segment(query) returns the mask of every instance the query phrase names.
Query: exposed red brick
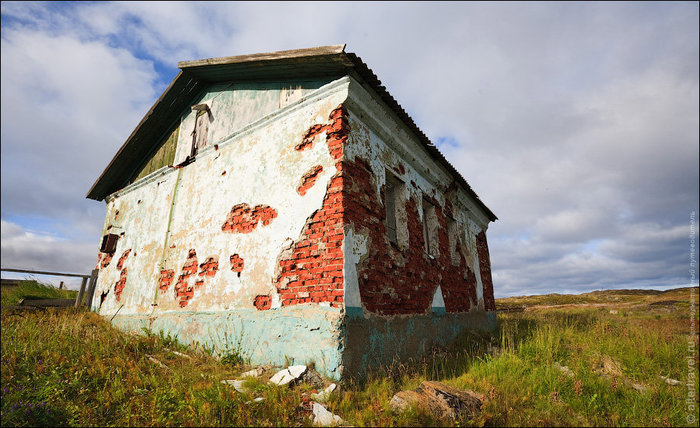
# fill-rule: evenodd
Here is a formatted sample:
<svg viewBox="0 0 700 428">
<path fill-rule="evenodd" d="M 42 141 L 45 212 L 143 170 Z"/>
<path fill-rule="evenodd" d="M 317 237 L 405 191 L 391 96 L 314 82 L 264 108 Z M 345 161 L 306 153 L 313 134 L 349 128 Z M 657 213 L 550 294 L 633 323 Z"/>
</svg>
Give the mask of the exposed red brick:
<svg viewBox="0 0 700 428">
<path fill-rule="evenodd" d="M 174 288 L 176 301 L 178 299 L 180 308 L 187 306 L 188 302 L 194 295 L 194 288 L 189 285 L 189 278 L 197 274 L 198 263 L 196 255 L 196 251 L 193 249 L 188 252 L 188 257 L 182 268 L 181 274 L 179 276 Z"/>
<path fill-rule="evenodd" d="M 125 251 L 120 258 L 117 265 L 117 269 L 121 270 L 123 266 L 131 251 L 131 249 L 129 249 Z"/>
<path fill-rule="evenodd" d="M 311 188 L 315 183 L 317 179 L 319 174 L 323 171 L 323 167 L 319 165 L 313 167 L 307 172 L 302 176 L 301 183 L 297 190 L 298 193 L 303 196 L 305 195 L 307 190 Z"/>
<path fill-rule="evenodd" d="M 230 256 L 231 270 L 238 273 L 240 277 L 240 274 L 244 267 L 244 259 L 242 259 L 238 254 L 234 254 Z"/>
<path fill-rule="evenodd" d="M 269 295 L 257 295 L 254 300 L 254 306 L 259 310 L 267 310 L 271 308 L 271 296 Z"/>
<path fill-rule="evenodd" d="M 199 265 L 200 269 L 199 276 L 209 276 L 207 277 L 215 276 L 218 269 L 218 260 L 214 257 L 208 257 L 203 263 Z"/>
<path fill-rule="evenodd" d="M 121 270 L 120 275 L 120 279 L 116 282 L 114 287 L 116 299 L 119 303 L 121 296 L 121 295 L 125 286 L 127 278 L 127 268 L 125 268 Z"/>
<path fill-rule="evenodd" d="M 171 285 L 174 279 L 174 271 L 170 269 L 165 270 L 165 269 L 160 271 L 159 290 L 164 291 Z"/>
<path fill-rule="evenodd" d="M 476 236 L 476 244 L 483 289 L 484 306 L 486 310 L 496 310 L 495 305 L 493 285 L 491 272 L 489 251 L 488 248 L 486 236 L 484 230 Z"/>
<path fill-rule="evenodd" d="M 452 266 L 445 214 L 435 198 L 427 197 L 434 205 L 439 225 L 438 238 L 439 255 L 432 260 L 425 254 L 422 222 L 419 216 L 417 202 L 411 197 L 406 203 L 407 222 L 409 242 L 404 250 L 389 241 L 385 229 L 384 221 L 385 213 L 383 188 L 377 193 L 375 184 L 375 178 L 367 161 L 358 157 L 352 162 L 343 162 L 343 176 L 348 184 L 343 188 L 344 216 L 357 232 L 369 235 L 368 255 L 358 267 L 358 279 L 361 298 L 365 308 L 372 312 L 383 315 L 425 313 L 429 311 L 436 287 L 440 284 L 447 312 L 467 312 L 476 301 L 476 282 L 474 274 L 468 267 L 462 250 L 458 247 L 460 262 L 458 267 Z"/>
<path fill-rule="evenodd" d="M 328 126 L 324 124 L 316 124 L 309 128 L 303 138 L 301 142 L 295 146 L 295 150 L 301 151 L 312 147 L 315 137 L 319 134 L 327 130 Z"/>
<path fill-rule="evenodd" d="M 228 216 L 226 221 L 222 226 L 222 231 L 229 231 L 235 233 L 249 233 L 257 227 L 260 221 L 264 227 L 269 225 L 272 220 L 277 217 L 277 211 L 266 205 L 257 205 L 252 208 L 247 203 L 242 203 L 234 206 Z"/>
<path fill-rule="evenodd" d="M 113 254 L 109 253 L 103 253 L 101 268 L 106 268 L 110 263 L 113 257 Z"/>
<path fill-rule="evenodd" d="M 326 140 L 331 156 L 338 161 L 336 165 L 337 172 L 330 180 L 322 206 L 308 218 L 299 239 L 280 255 L 275 286 L 280 296 L 282 306 L 327 302 L 334 307 L 341 307 L 343 300 L 343 192 L 343 165 L 341 161 L 350 128 L 348 123 L 347 112 L 344 107 L 340 106 L 329 114 L 329 123 L 325 125 L 315 125 L 307 131 L 303 141 L 295 147 L 298 151 L 305 149 L 319 132 L 326 131 Z"/>
</svg>

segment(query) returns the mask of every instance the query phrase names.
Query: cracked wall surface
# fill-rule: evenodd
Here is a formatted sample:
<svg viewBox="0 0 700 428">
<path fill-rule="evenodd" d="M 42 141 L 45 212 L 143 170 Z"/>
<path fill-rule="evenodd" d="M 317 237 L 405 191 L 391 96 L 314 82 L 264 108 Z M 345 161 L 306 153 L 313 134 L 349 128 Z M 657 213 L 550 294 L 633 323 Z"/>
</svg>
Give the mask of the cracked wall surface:
<svg viewBox="0 0 700 428">
<path fill-rule="evenodd" d="M 195 100 L 208 105 L 212 114 L 195 160 L 179 164 L 191 148 L 192 136 L 182 133 L 194 127 L 196 112 L 183 111 L 175 164 L 160 169 L 108 197 L 104 234 L 118 234 L 115 252 L 98 254 L 99 278 L 93 306 L 123 328 L 138 330 L 144 327 L 169 333 L 186 343 L 199 342 L 222 352 L 234 347 L 254 363 L 315 362 L 318 369 L 331 377 L 361 373 L 372 366 L 414 356 L 455 339 L 464 329 L 489 330 L 494 324 L 493 286 L 486 240 L 487 217 L 395 117 L 352 78 L 346 77 L 307 90 L 279 91 L 280 84 L 251 84 L 239 95 L 235 85 L 213 85 Z M 390 240 L 386 227 L 386 182 L 389 174 L 397 185 L 393 193 L 396 234 Z"/>
<path fill-rule="evenodd" d="M 284 362 L 286 357 L 302 362 L 322 356 L 321 370 L 338 378 L 340 370 L 340 323 L 342 307 L 342 231 L 336 177 L 343 136 L 339 134 L 343 120 L 336 124 L 336 111 L 347 95 L 347 79 L 280 93 L 278 84 L 250 85 L 244 94 L 236 94 L 235 86 L 213 85 L 194 103 L 209 103 L 212 114 L 205 146 L 200 148 L 193 162 L 177 165 L 193 140 L 188 136 L 196 112 L 184 111 L 175 164 L 164 167 L 108 197 L 104 233 L 119 234 L 115 255 L 127 254 L 114 263 L 112 254 L 99 254 L 97 296 L 93 304 L 104 317 L 116 315 L 114 322 L 119 325 L 148 325 L 176 336 L 184 342 L 207 342 L 222 351 L 236 344 L 228 341 L 237 336 L 243 354 L 263 362 Z M 289 305 L 319 306 L 317 322 L 307 331 L 308 321 L 301 320 L 304 310 L 281 310 Z M 295 249 L 297 269 L 293 274 L 280 267 L 279 255 L 289 248 Z M 287 339 L 268 337 L 262 319 L 276 323 Z M 227 330 L 216 331 L 217 338 L 207 337 L 215 332 L 196 319 L 199 313 Z M 321 250 L 323 263 L 313 264 L 297 255 Z M 284 347 L 284 342 L 317 343 L 320 348 Z M 280 274 L 302 278 L 298 284 L 286 280 L 286 288 L 280 286 Z M 317 248 L 298 249 L 303 239 L 316 242 Z M 333 272 L 317 270 L 327 268 L 329 256 L 335 258 Z M 308 130 L 319 123 L 323 129 L 311 136 Z M 296 149 L 305 140 L 305 150 Z M 264 340 L 246 336 L 259 334 Z M 241 122 L 247 114 L 250 123 Z"/>
</svg>

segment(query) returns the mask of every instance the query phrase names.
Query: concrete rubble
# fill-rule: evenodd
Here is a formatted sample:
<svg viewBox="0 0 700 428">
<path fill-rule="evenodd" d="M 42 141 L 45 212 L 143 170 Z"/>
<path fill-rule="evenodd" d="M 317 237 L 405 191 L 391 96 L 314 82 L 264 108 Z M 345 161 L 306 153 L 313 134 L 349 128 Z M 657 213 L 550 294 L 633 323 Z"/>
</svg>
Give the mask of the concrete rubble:
<svg viewBox="0 0 700 428">
<path fill-rule="evenodd" d="M 402 391 L 394 395 L 388 405 L 395 411 L 402 411 L 412 406 L 422 407 L 438 418 L 442 419 L 461 420 L 467 418 L 472 419 L 478 415 L 484 402 L 484 396 L 471 390 L 462 390 L 452 387 L 440 382 L 424 381 L 419 387 L 413 390 Z"/>
<path fill-rule="evenodd" d="M 242 380 L 230 379 L 232 380 L 222 380 L 221 383 L 224 384 L 232 385 L 236 391 L 240 392 L 241 393 L 245 393 L 249 392 L 249 389 L 244 386 L 244 381 Z"/>
<path fill-rule="evenodd" d="M 271 377 L 269 381 L 272 383 L 279 385 L 285 385 L 289 384 L 298 379 L 307 372 L 308 368 L 304 365 L 298 365 L 294 366 L 291 366 L 282 370 L 281 370 Z"/>
<path fill-rule="evenodd" d="M 327 401 L 330 396 L 332 392 L 336 391 L 337 387 L 337 386 L 334 382 L 327 387 L 325 389 L 318 393 L 311 394 L 311 398 L 315 401 L 320 402 L 322 403 Z"/>
<path fill-rule="evenodd" d="M 343 420 L 340 416 L 336 415 L 329 411 L 322 405 L 318 403 L 314 402 L 312 407 L 312 411 L 314 418 L 313 423 L 314 425 L 325 426 L 342 424 Z"/>
</svg>

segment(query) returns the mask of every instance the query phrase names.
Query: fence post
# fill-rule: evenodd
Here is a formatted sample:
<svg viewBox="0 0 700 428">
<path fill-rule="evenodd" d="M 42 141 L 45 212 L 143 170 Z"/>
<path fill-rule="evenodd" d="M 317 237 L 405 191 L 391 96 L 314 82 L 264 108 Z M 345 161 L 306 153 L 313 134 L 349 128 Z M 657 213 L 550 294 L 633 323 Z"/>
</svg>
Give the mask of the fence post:
<svg viewBox="0 0 700 428">
<path fill-rule="evenodd" d="M 94 294 L 96 288 L 96 284 L 99 271 L 98 269 L 93 269 L 91 275 L 87 293 L 86 296 L 86 302 L 85 304 L 89 311 L 92 309 L 92 302 Z"/>
<path fill-rule="evenodd" d="M 80 289 L 77 297 L 75 303 L 74 307 L 79 307 L 82 302 L 82 299 L 84 295 L 87 281 L 88 277 L 83 277 L 82 280 Z"/>
</svg>

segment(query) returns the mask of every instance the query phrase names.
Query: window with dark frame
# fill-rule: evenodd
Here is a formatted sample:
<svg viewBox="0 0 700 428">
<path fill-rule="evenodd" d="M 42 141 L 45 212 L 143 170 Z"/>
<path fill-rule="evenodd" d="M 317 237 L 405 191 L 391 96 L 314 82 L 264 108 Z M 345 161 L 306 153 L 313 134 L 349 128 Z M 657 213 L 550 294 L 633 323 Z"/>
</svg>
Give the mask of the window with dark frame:
<svg viewBox="0 0 700 428">
<path fill-rule="evenodd" d="M 108 234 L 103 236 L 100 248 L 100 252 L 105 253 L 114 254 L 119 236 L 115 234 Z"/>
</svg>

